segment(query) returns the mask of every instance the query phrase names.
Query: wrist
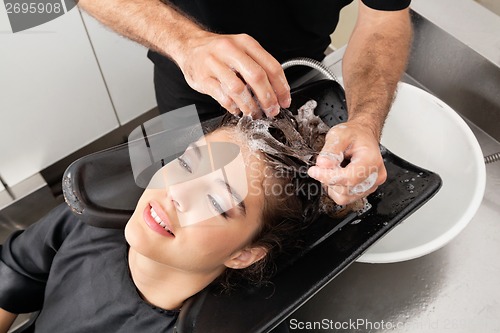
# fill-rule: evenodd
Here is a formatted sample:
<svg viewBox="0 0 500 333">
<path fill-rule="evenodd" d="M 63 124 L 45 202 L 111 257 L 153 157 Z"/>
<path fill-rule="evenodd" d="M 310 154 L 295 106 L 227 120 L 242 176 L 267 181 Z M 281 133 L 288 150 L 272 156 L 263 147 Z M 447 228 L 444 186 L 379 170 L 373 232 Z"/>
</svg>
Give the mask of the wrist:
<svg viewBox="0 0 500 333">
<path fill-rule="evenodd" d="M 205 39 L 209 37 L 214 34 L 205 30 L 193 23 L 193 26 L 186 29 L 176 37 L 175 42 L 167 41 L 166 49 L 169 49 L 168 54 L 177 64 L 179 67 L 183 68 L 187 58 L 189 57 L 189 53 L 202 43 Z"/>
<path fill-rule="evenodd" d="M 353 116 L 349 116 L 348 120 L 350 124 L 353 124 L 361 128 L 366 132 L 372 135 L 376 139 L 374 140 L 380 141 L 382 130 L 383 125 L 378 118 L 373 116 L 368 113 L 364 114 L 357 114 Z"/>
<path fill-rule="evenodd" d="M 152 9 L 157 11 L 156 22 L 161 22 L 156 27 L 151 27 L 150 31 L 154 36 L 153 38 L 155 42 L 153 48 L 158 52 L 172 59 L 177 63 L 182 62 L 189 47 L 190 41 L 200 36 L 208 33 L 196 20 L 190 17 L 173 5 L 159 2 L 157 7 Z"/>
</svg>

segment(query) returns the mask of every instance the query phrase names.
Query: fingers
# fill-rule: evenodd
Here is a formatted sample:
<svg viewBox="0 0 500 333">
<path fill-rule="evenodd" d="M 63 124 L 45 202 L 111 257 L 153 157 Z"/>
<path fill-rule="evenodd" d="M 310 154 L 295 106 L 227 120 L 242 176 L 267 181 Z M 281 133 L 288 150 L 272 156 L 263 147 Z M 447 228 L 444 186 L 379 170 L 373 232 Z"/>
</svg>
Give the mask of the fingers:
<svg viewBox="0 0 500 333">
<path fill-rule="evenodd" d="M 378 141 L 363 128 L 347 123 L 333 127 L 327 134 L 324 147 L 318 156 L 315 166 L 309 168 L 308 173 L 311 177 L 316 179 L 327 187 L 329 196 L 338 204 L 344 205 L 353 202 L 374 192 L 378 186 L 385 182 L 387 174 L 379 148 Z"/>
<path fill-rule="evenodd" d="M 234 38 L 234 44 L 229 44 L 223 45 L 224 49 L 224 57 L 220 59 L 240 77 L 243 83 L 248 85 L 258 106 L 258 114 L 252 113 L 256 116 L 260 116 L 260 111 L 264 112 L 269 118 L 275 116 L 279 113 L 280 105 L 287 108 L 290 104 L 290 98 L 289 88 L 281 65 L 251 37 L 247 35 L 236 35 Z M 234 99 L 238 106 L 243 106 L 234 96 L 230 96 Z M 241 103 L 247 102 L 242 98 Z M 281 98 L 281 103 L 278 98 Z"/>
<path fill-rule="evenodd" d="M 270 80 L 265 70 L 250 57 L 243 57 L 238 60 L 238 63 L 235 68 L 245 81 L 251 88 L 255 96 L 256 101 L 258 101 L 259 107 L 267 116 L 272 117 L 276 116 L 279 113 L 280 107 L 276 96 L 271 85 Z"/>
<path fill-rule="evenodd" d="M 347 205 L 352 203 L 358 200 L 363 197 L 365 197 L 372 193 L 376 191 L 377 187 L 377 186 L 373 187 L 370 191 L 368 191 L 361 197 L 356 196 L 348 194 L 348 190 L 344 187 L 340 186 L 328 186 L 327 189 L 328 196 L 335 202 L 340 205 Z"/>
<path fill-rule="evenodd" d="M 331 169 L 334 168 L 339 167 L 344 160 L 344 152 L 348 152 L 350 140 L 344 136 L 349 132 L 344 131 L 345 125 L 341 124 L 336 126 L 335 126 L 329 130 L 325 138 L 325 143 L 321 151 L 318 156 L 316 161 L 316 165 L 323 168 L 327 168 Z"/>
<path fill-rule="evenodd" d="M 262 113 L 270 117 L 277 115 L 281 107 L 289 107 L 291 102 L 290 89 L 280 64 L 251 37 L 243 34 L 237 35 L 221 35 L 211 34 L 195 43 L 197 47 L 192 47 L 180 66 L 189 85 L 196 90 L 210 95 L 231 113 L 238 113 L 240 109 L 245 115 L 250 115 L 255 118 L 260 117 Z"/>
<path fill-rule="evenodd" d="M 343 205 L 351 203 L 374 192 L 386 179 L 386 174 L 385 167 L 374 167 L 367 168 L 363 165 L 350 165 L 345 168 L 337 167 L 332 169 L 328 169 L 315 166 L 309 168 L 308 172 L 309 176 L 319 181 L 327 187 L 329 196 L 338 204 Z"/>
<path fill-rule="evenodd" d="M 291 102 L 290 87 L 286 79 L 283 69 L 278 61 L 260 46 L 257 41 L 252 39 L 245 42 L 250 46 L 247 50 L 248 55 L 253 59 L 256 59 L 258 63 L 266 73 L 270 83 L 278 102 L 281 107 L 286 108 L 290 106 Z M 244 39 L 249 36 L 242 35 Z"/>
<path fill-rule="evenodd" d="M 241 110 L 242 114 L 254 116 L 259 114 L 260 109 L 257 103 L 254 99 L 247 85 L 242 81 L 238 75 L 225 64 L 221 62 L 216 58 L 212 58 L 208 64 L 211 68 L 213 74 L 218 80 L 222 93 L 229 97 L 235 104 L 237 109 Z M 234 110 L 225 108 L 230 112 L 234 113 Z"/>
<path fill-rule="evenodd" d="M 220 82 L 213 78 L 209 78 L 204 81 L 202 85 L 204 89 L 197 90 L 203 93 L 210 95 L 213 98 L 223 107 L 229 112 L 238 116 L 241 112 L 237 105 L 223 90 Z"/>
<path fill-rule="evenodd" d="M 380 168 L 375 166 L 367 167 L 364 165 L 354 165 L 350 164 L 345 168 L 339 167 L 331 169 L 322 168 L 317 166 L 309 167 L 308 174 L 315 179 L 328 186 L 343 186 L 346 190 L 345 194 L 354 195 L 363 195 L 375 186 L 380 185 L 386 176 L 385 168 Z"/>
</svg>

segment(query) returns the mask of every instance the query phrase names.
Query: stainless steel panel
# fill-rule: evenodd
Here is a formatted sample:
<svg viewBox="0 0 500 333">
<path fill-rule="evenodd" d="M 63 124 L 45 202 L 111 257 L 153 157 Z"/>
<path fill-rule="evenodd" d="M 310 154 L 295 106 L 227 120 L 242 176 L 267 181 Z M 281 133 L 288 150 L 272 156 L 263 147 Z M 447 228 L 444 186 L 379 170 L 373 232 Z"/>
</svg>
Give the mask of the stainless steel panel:
<svg viewBox="0 0 500 333">
<path fill-rule="evenodd" d="M 497 0 L 474 0 L 498 15 L 500 15 L 500 2 Z"/>
<path fill-rule="evenodd" d="M 462 115 L 474 123 L 497 140 L 500 140 L 500 68 L 426 19 L 413 11 L 412 15 L 415 33 L 410 62 L 406 73 Z"/>
<path fill-rule="evenodd" d="M 17 185 L 9 189 L 13 196 L 8 204 L 0 208 L 0 244 L 2 244 L 9 235 L 14 231 L 27 228 L 47 213 L 60 202 L 62 202 L 62 198 L 55 199 L 50 189 L 40 175 L 36 174 Z"/>
</svg>

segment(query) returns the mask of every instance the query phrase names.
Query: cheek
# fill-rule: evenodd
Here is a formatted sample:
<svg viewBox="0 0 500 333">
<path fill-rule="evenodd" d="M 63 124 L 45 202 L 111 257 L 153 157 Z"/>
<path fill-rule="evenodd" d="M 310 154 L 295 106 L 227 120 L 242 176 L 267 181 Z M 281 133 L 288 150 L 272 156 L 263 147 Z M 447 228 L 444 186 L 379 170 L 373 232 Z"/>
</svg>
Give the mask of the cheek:
<svg viewBox="0 0 500 333">
<path fill-rule="evenodd" d="M 189 239 L 190 245 L 194 251 L 201 253 L 215 253 L 218 251 L 223 251 L 231 248 L 234 246 L 235 240 L 233 236 L 226 227 L 211 222 L 211 224 L 201 224 L 185 227 L 185 232 L 183 236 L 185 239 Z"/>
<path fill-rule="evenodd" d="M 149 191 L 145 190 L 141 196 L 131 217 L 127 223 L 125 227 L 125 235 L 127 242 L 130 244 L 128 245 L 137 244 L 143 237 L 139 223 L 140 224 L 143 218 L 144 210 L 149 201 Z"/>
<path fill-rule="evenodd" d="M 140 198 L 136 206 L 136 212 L 139 210 L 143 209 L 151 200 L 161 200 L 161 199 L 166 197 L 166 190 L 164 189 L 145 189 Z M 140 213 L 142 214 L 142 210 Z"/>
<path fill-rule="evenodd" d="M 131 247 L 136 248 L 140 246 L 140 244 L 144 244 L 145 241 L 144 236 L 139 227 L 137 223 L 138 223 L 136 219 L 134 214 L 128 222 L 126 226 L 125 227 L 124 234 L 125 232 L 125 238 L 127 242 Z"/>
<path fill-rule="evenodd" d="M 185 239 L 189 240 L 191 253 L 197 253 L 204 257 L 212 257 L 212 259 L 221 258 L 219 259 L 225 260 L 229 256 L 246 245 L 251 236 L 251 231 L 244 228 L 236 228 L 232 226 L 224 225 L 217 225 L 213 222 L 206 221 L 206 223 L 191 226 L 185 228 Z M 240 223 L 238 222 L 232 221 L 226 223 Z"/>
<path fill-rule="evenodd" d="M 126 241 L 131 248 L 144 255 L 149 257 L 154 256 L 158 251 L 158 246 L 161 246 L 162 236 L 158 236 L 147 227 L 143 217 L 145 205 L 140 205 L 134 212 L 125 227 L 124 233 Z"/>
</svg>

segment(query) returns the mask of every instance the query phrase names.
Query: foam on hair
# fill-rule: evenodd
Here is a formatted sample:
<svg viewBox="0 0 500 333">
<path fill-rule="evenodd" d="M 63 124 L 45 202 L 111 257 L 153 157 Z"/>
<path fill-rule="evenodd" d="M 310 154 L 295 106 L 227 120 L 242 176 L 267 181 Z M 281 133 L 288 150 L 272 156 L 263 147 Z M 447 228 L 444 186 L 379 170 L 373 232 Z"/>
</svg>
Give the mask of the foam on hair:
<svg viewBox="0 0 500 333">
<path fill-rule="evenodd" d="M 272 119 L 268 118 L 253 119 L 249 116 L 237 117 L 228 114 L 223 122 L 223 126 L 233 126 L 244 135 L 251 150 L 262 153 L 268 165 L 273 168 L 275 173 L 293 179 L 308 178 L 307 169 L 315 163 L 317 157 L 325 142 L 325 137 L 330 128 L 313 112 L 317 106 L 317 101 L 311 100 L 298 109 L 297 115 L 293 115 L 289 110 L 282 109 L 277 117 Z M 321 195 L 308 206 L 314 205 L 317 207 L 306 207 L 306 209 L 321 213 L 325 213 L 333 217 L 340 217 L 350 211 L 364 208 L 364 201 L 345 206 L 338 205 L 327 195 L 327 191 L 320 190 Z M 314 215 L 306 212 L 305 216 Z M 317 183 L 320 189 L 322 184 Z"/>
</svg>

